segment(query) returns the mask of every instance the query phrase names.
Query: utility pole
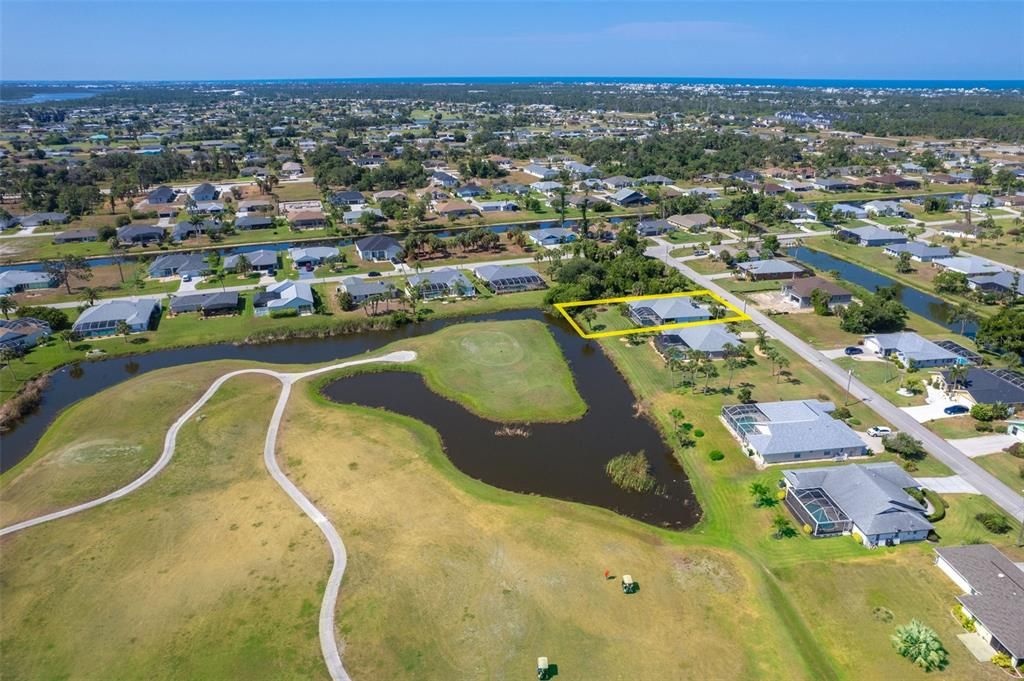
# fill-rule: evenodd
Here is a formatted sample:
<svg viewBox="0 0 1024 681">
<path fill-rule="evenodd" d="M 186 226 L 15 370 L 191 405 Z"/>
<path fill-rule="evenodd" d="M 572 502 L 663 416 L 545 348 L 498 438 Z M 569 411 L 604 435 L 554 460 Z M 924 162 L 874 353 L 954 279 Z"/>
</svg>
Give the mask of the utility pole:
<svg viewBox="0 0 1024 681">
<path fill-rule="evenodd" d="M 848 370 L 848 380 L 846 388 L 846 396 L 844 406 L 848 406 L 850 399 L 850 392 L 852 381 L 853 370 L 852 368 Z"/>
</svg>

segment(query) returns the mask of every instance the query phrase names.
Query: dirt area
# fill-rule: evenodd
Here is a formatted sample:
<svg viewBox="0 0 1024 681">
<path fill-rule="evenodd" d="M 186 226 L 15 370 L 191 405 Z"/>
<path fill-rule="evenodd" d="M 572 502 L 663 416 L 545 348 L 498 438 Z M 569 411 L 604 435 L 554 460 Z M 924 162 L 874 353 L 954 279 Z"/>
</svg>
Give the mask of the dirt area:
<svg viewBox="0 0 1024 681">
<path fill-rule="evenodd" d="M 796 314 L 812 313 L 814 308 L 800 308 L 786 301 L 781 291 L 748 292 L 747 298 L 758 308 L 764 311 L 770 311 L 783 313 Z"/>
</svg>

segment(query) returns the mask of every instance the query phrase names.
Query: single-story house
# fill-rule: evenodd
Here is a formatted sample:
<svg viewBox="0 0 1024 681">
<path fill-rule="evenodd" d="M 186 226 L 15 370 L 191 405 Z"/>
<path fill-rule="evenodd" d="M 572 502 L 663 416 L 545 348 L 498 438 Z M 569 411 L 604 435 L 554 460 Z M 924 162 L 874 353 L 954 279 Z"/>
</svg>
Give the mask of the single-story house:
<svg viewBox="0 0 1024 681">
<path fill-rule="evenodd" d="M 320 265 L 328 261 L 339 257 L 340 253 L 339 249 L 335 247 L 317 247 L 296 247 L 289 250 L 289 254 L 296 267 L 308 267 Z"/>
<path fill-rule="evenodd" d="M 944 246 L 935 246 L 925 243 L 917 241 L 909 241 L 905 243 L 891 244 L 884 247 L 883 253 L 891 257 L 899 257 L 901 253 L 909 253 L 911 260 L 919 262 L 931 262 L 939 258 L 946 258 L 951 256 L 950 250 Z"/>
<path fill-rule="evenodd" d="M 963 223 L 956 223 L 938 227 L 938 230 L 941 235 L 955 238 L 970 239 L 977 239 L 979 233 L 984 232 L 983 228 L 978 225 Z"/>
<path fill-rule="evenodd" d="M 736 263 L 736 275 L 752 281 L 756 281 L 776 279 L 788 279 L 805 276 L 809 274 L 808 270 L 797 264 L 786 260 L 774 258 Z"/>
<path fill-rule="evenodd" d="M 973 290 L 1003 294 L 1012 292 L 1016 279 L 1016 293 L 1020 294 L 1024 293 L 1024 276 L 1018 276 L 1014 273 L 1006 271 L 1002 271 L 994 274 L 978 275 L 968 278 L 968 287 Z"/>
<path fill-rule="evenodd" d="M 504 200 L 494 200 L 482 201 L 474 199 L 471 203 L 475 208 L 484 213 L 493 212 L 510 212 L 519 210 L 518 204 L 512 201 Z"/>
<path fill-rule="evenodd" d="M 433 210 L 439 215 L 449 218 L 455 218 L 464 216 L 477 214 L 477 209 L 471 205 L 461 200 L 454 200 L 445 202 L 438 203 Z"/>
<path fill-rule="evenodd" d="M 798 202 L 788 202 L 784 204 L 786 209 L 790 211 L 799 219 L 807 219 L 816 220 L 817 216 L 816 211 L 810 206 L 806 204 Z"/>
<path fill-rule="evenodd" d="M 983 275 L 995 274 L 999 272 L 1004 271 L 1002 267 L 991 261 L 972 255 L 959 255 L 945 258 L 938 258 L 932 261 L 938 267 L 965 274 L 968 278 Z"/>
<path fill-rule="evenodd" d="M 305 210 L 303 211 L 298 211 L 288 214 L 288 220 L 292 229 L 298 230 L 309 229 L 313 229 L 325 227 L 327 223 L 326 217 L 322 211 L 314 210 Z"/>
<path fill-rule="evenodd" d="M 147 194 L 147 203 L 151 205 L 166 204 L 170 204 L 174 202 L 177 196 L 174 190 L 167 186 L 163 185 L 158 187 Z"/>
<path fill-rule="evenodd" d="M 225 212 L 225 205 L 223 202 L 215 201 L 202 201 L 200 202 L 196 202 L 195 206 L 188 212 L 195 214 L 219 215 Z"/>
<path fill-rule="evenodd" d="M 26 349 L 36 346 L 40 340 L 47 338 L 52 332 L 49 322 L 29 317 L 12 319 L 0 319 L 0 347 L 16 349 Z"/>
<path fill-rule="evenodd" d="M 372 196 L 375 201 L 380 202 L 388 200 L 406 202 L 408 199 L 407 195 L 402 190 L 382 190 L 374 193 Z"/>
<path fill-rule="evenodd" d="M 329 200 L 333 205 L 340 206 L 360 205 L 366 203 L 366 198 L 361 192 L 352 190 L 346 191 L 339 191 L 332 194 Z"/>
<path fill-rule="evenodd" d="M 523 172 L 525 173 L 544 180 L 550 179 L 558 176 L 559 172 L 556 170 L 547 166 L 531 163 L 523 168 Z"/>
<path fill-rule="evenodd" d="M 248 199 L 239 201 L 236 208 L 237 213 L 273 212 L 274 208 L 273 202 L 266 199 Z"/>
<path fill-rule="evenodd" d="M 609 201 L 623 207 L 645 205 L 651 202 L 648 197 L 638 190 L 627 188 L 623 188 L 608 196 Z"/>
<path fill-rule="evenodd" d="M 477 197 L 485 195 L 487 193 L 485 189 L 473 183 L 468 183 L 470 184 L 463 185 L 454 190 L 456 196 L 464 199 Z"/>
<path fill-rule="evenodd" d="M 1024 570 L 996 548 L 987 544 L 935 548 L 937 566 L 965 592 L 956 598 L 966 615 L 974 621 L 976 633 L 990 645 L 994 653 L 1002 653 L 1009 656 L 1014 667 L 1024 664 Z"/>
<path fill-rule="evenodd" d="M 634 179 L 627 176 L 618 175 L 606 178 L 602 180 L 602 184 L 609 189 L 621 189 L 633 186 L 636 182 Z"/>
<path fill-rule="evenodd" d="M 359 223 L 365 214 L 373 215 L 375 221 L 382 221 L 387 218 L 379 208 L 365 207 L 363 208 L 347 211 L 342 214 L 342 220 L 345 225 L 350 225 Z"/>
<path fill-rule="evenodd" d="M 864 208 L 869 215 L 894 217 L 894 216 L 903 216 L 906 212 L 902 207 L 899 202 L 894 201 L 874 200 L 864 204 Z"/>
<path fill-rule="evenodd" d="M 273 219 L 268 216 L 260 216 L 244 214 L 236 218 L 233 224 L 236 229 L 244 230 L 272 228 L 273 224 Z"/>
<path fill-rule="evenodd" d="M 868 177 L 864 179 L 865 186 L 874 187 L 904 189 L 916 189 L 920 188 L 920 182 L 908 178 L 897 174 L 887 173 Z"/>
<path fill-rule="evenodd" d="M 243 258 L 248 262 L 251 270 L 272 274 L 278 269 L 278 252 L 272 250 L 262 249 L 249 252 L 230 255 L 226 256 L 223 261 L 223 266 L 225 270 L 234 271 L 238 266 Z"/>
<path fill-rule="evenodd" d="M 701 187 L 697 187 L 687 191 L 686 194 L 692 196 L 698 196 L 706 198 L 709 200 L 714 200 L 719 198 L 720 194 L 717 190 Z"/>
<path fill-rule="evenodd" d="M 61 232 L 54 235 L 53 241 L 57 244 L 88 242 L 95 242 L 99 239 L 98 231 L 94 229 L 74 229 Z"/>
<path fill-rule="evenodd" d="M 835 410 L 835 404 L 814 400 L 794 400 L 779 402 L 727 405 L 722 408 L 722 417 L 729 428 L 741 442 L 752 457 L 764 464 L 809 460 L 828 459 L 844 460 L 849 457 L 868 455 L 868 446 L 846 423 L 832 417 L 829 413 Z"/>
<path fill-rule="evenodd" d="M 190 190 L 188 192 L 192 199 L 197 202 L 206 201 L 212 201 L 217 198 L 217 190 L 212 184 L 204 182 Z"/>
<path fill-rule="evenodd" d="M 169 305 L 169 314 L 174 315 L 192 312 L 199 312 L 205 317 L 237 313 L 239 309 L 239 294 L 234 291 L 219 291 L 221 292 L 198 293 L 171 297 Z"/>
<path fill-rule="evenodd" d="M 188 239 L 197 237 L 200 235 L 214 233 L 223 229 L 222 223 L 214 220 L 204 220 L 195 224 L 188 221 L 183 221 L 179 222 L 172 228 L 170 236 L 171 240 L 176 241 L 182 241 Z"/>
<path fill-rule="evenodd" d="M 639 326 L 646 327 L 711 320 L 711 314 L 709 310 L 694 303 L 692 296 L 677 296 L 628 302 L 628 314 L 631 320 Z"/>
<path fill-rule="evenodd" d="M 668 220 L 664 219 L 649 219 L 640 221 L 636 227 L 637 233 L 641 236 L 653 236 L 667 233 L 677 228 Z"/>
<path fill-rule="evenodd" d="M 884 246 L 892 244 L 898 244 L 907 243 L 908 239 L 906 235 L 882 228 L 871 226 L 863 226 L 865 227 L 847 228 L 839 231 L 839 236 L 846 240 L 853 241 L 867 247 Z"/>
<path fill-rule="evenodd" d="M 117 229 L 117 237 L 119 242 L 127 244 L 142 244 L 153 243 L 161 241 L 165 238 L 166 234 L 164 228 L 154 225 L 126 225 Z"/>
<path fill-rule="evenodd" d="M 158 301 L 146 297 L 134 300 L 114 300 L 102 302 L 85 309 L 74 323 L 73 331 L 83 338 L 113 335 L 117 333 L 118 322 L 127 323 L 130 334 L 148 330 L 160 312 L 160 305 Z"/>
<path fill-rule="evenodd" d="M 157 257 L 148 268 L 149 276 L 155 278 L 178 276 L 202 276 L 209 273 L 210 269 L 209 265 L 201 254 L 192 254 L 172 253 Z"/>
<path fill-rule="evenodd" d="M 673 184 L 673 180 L 663 175 L 655 174 L 642 177 L 638 180 L 640 184 L 653 185 L 668 186 Z"/>
<path fill-rule="evenodd" d="M 981 404 L 991 405 L 1000 402 L 1010 407 L 1015 413 L 1024 408 L 1024 374 L 1006 369 L 988 369 L 970 366 L 965 377 L 957 382 L 954 389 L 953 382 L 948 370 L 939 372 L 935 376 L 939 388 L 951 392 L 957 399 L 970 405 Z"/>
<path fill-rule="evenodd" d="M 528 231 L 526 235 L 535 243 L 543 246 L 554 245 L 576 241 L 577 236 L 573 231 L 567 228 L 552 227 Z"/>
<path fill-rule="evenodd" d="M 483 281 L 488 288 L 495 293 L 508 293 L 546 288 L 546 283 L 535 270 L 523 265 L 504 265 L 489 264 L 477 266 L 474 270 L 474 274 Z"/>
<path fill-rule="evenodd" d="M 21 217 L 20 222 L 21 226 L 25 228 L 37 227 L 49 224 L 65 224 L 68 220 L 67 214 L 58 212 L 41 212 Z"/>
<path fill-rule="evenodd" d="M 49 288 L 55 287 L 56 283 L 53 277 L 45 271 L 34 271 L 13 269 L 0 272 L 0 295 L 9 295 L 27 290 Z"/>
<path fill-rule="evenodd" d="M 448 188 L 456 187 L 459 183 L 459 180 L 449 173 L 442 171 L 434 171 L 431 175 L 430 180 L 432 184 Z"/>
<path fill-rule="evenodd" d="M 677 214 L 671 216 L 666 220 L 675 227 L 689 231 L 699 231 L 715 224 L 714 217 L 704 213 L 694 213 L 692 214 L 681 215 Z"/>
<path fill-rule="evenodd" d="M 837 192 L 852 189 L 854 185 L 848 181 L 835 178 L 820 178 L 813 181 L 815 188 L 825 191 L 832 191 Z"/>
<path fill-rule="evenodd" d="M 473 297 L 477 294 L 475 287 L 462 271 L 451 268 L 444 268 L 437 270 L 413 275 L 408 278 L 408 291 L 419 290 L 424 299 L 454 296 L 463 297 Z"/>
<path fill-rule="evenodd" d="M 564 187 L 563 183 L 551 180 L 544 180 L 531 183 L 530 188 L 537 191 L 551 196 Z"/>
<path fill-rule="evenodd" d="M 934 526 L 927 520 L 925 507 L 908 494 L 907 489 L 921 489 L 921 485 L 894 462 L 783 470 L 783 478 L 786 489 L 785 505 L 801 525 L 811 526 L 811 536 L 822 537 L 851 534 L 869 548 L 925 540 Z"/>
<path fill-rule="evenodd" d="M 782 293 L 787 301 L 801 308 L 808 308 L 812 306 L 812 295 L 815 290 L 821 290 L 829 295 L 829 308 L 848 305 L 853 301 L 853 294 L 849 291 L 836 283 L 816 276 L 791 280 L 783 284 Z"/>
<path fill-rule="evenodd" d="M 310 314 L 314 311 L 315 301 L 312 289 L 309 283 L 301 281 L 285 280 L 268 286 L 265 291 L 254 294 L 254 316 L 268 316 L 274 313 L 289 310 L 297 310 L 300 315 Z"/>
<path fill-rule="evenodd" d="M 400 295 L 400 291 L 393 283 L 379 279 L 371 279 L 356 277 L 346 277 L 337 290 L 349 293 L 356 304 L 360 304 L 371 297 L 380 296 L 394 298 Z"/>
<path fill-rule="evenodd" d="M 530 188 L 525 185 L 517 183 L 501 183 L 494 187 L 495 191 L 502 193 L 523 196 L 529 194 Z"/>
<path fill-rule="evenodd" d="M 913 332 L 899 332 L 895 333 L 870 335 L 864 338 L 864 348 L 881 357 L 894 356 L 900 363 L 909 368 L 923 368 L 947 366 L 962 363 L 960 356 Z"/>
<path fill-rule="evenodd" d="M 734 334 L 730 332 L 722 324 L 711 324 L 698 326 L 664 330 L 654 339 L 655 346 L 662 356 L 667 358 L 676 353 L 687 350 L 697 350 L 708 354 L 712 358 L 716 359 L 724 357 L 724 349 L 728 344 L 739 348 L 743 342 Z"/>
<path fill-rule="evenodd" d="M 366 237 L 355 242 L 355 246 L 358 256 L 365 261 L 388 261 L 398 257 L 404 250 L 402 246 L 398 241 L 391 237 L 378 235 L 375 235 Z"/>
<path fill-rule="evenodd" d="M 584 178 L 589 177 L 595 174 L 598 170 L 593 166 L 576 161 L 569 161 L 564 164 L 564 169 L 569 172 L 571 176 L 578 178 Z"/>
</svg>

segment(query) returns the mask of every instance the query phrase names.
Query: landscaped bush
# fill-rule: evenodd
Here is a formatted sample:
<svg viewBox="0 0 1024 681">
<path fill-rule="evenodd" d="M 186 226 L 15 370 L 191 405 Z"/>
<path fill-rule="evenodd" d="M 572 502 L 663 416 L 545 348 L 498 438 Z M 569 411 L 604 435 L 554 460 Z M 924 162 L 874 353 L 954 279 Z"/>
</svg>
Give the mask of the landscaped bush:
<svg viewBox="0 0 1024 681">
<path fill-rule="evenodd" d="M 276 310 L 271 312 L 269 316 L 274 319 L 298 317 L 299 313 L 298 309 L 286 309 L 282 310 Z"/>
<path fill-rule="evenodd" d="M 697 438 L 701 438 L 705 435 L 704 431 L 703 431 L 699 429 L 693 431 L 694 436 Z"/>
<path fill-rule="evenodd" d="M 977 432 L 992 432 L 993 428 L 992 424 L 987 422 L 977 422 L 974 427 Z"/>
<path fill-rule="evenodd" d="M 1011 669 L 1013 666 L 1012 658 L 1006 653 L 997 653 L 991 658 L 991 662 L 997 666 L 1006 669 Z M 974 632 L 974 629 L 969 630 Z"/>
<path fill-rule="evenodd" d="M 1007 425 L 1005 423 L 1001 423 L 993 426 L 994 432 L 998 433 L 1003 434 L 1007 433 L 1008 429 Z"/>
<path fill-rule="evenodd" d="M 858 426 L 862 423 L 859 419 L 855 418 L 849 418 L 847 421 L 848 425 L 853 426 Z"/>
<path fill-rule="evenodd" d="M 771 490 L 768 485 L 762 482 L 756 481 L 749 486 L 749 491 L 754 500 L 755 507 L 771 507 L 775 506 L 779 503 L 772 494 Z"/>
<path fill-rule="evenodd" d="M 1019 442 L 1011 445 L 1004 450 L 1012 456 L 1017 458 L 1024 459 L 1024 446 Z"/>
<path fill-rule="evenodd" d="M 975 632 L 976 630 L 975 620 L 964 611 L 961 604 L 957 603 L 953 609 L 953 613 L 964 629 L 969 632 Z"/>
<path fill-rule="evenodd" d="M 904 490 L 920 504 L 925 507 L 926 501 L 924 492 L 920 489 L 915 487 L 909 487 Z"/>
<path fill-rule="evenodd" d="M 654 489 L 656 481 L 650 472 L 650 465 L 645 453 L 643 450 L 634 453 L 625 453 L 610 460 L 606 465 L 606 472 L 614 484 L 625 490 L 641 493 L 648 492 Z"/>
<path fill-rule="evenodd" d="M 1010 531 L 1011 525 L 1009 521 L 1004 515 L 994 512 L 984 512 L 976 514 L 975 519 L 983 525 L 989 531 L 996 534 L 1004 534 Z"/>
<path fill-rule="evenodd" d="M 711 461 L 718 461 L 722 460 L 726 457 L 722 452 L 717 450 L 714 450 L 709 453 L 709 457 Z"/>
<path fill-rule="evenodd" d="M 845 420 L 851 418 L 851 413 L 849 409 L 845 406 L 841 406 L 835 408 L 831 413 L 832 417 L 839 420 Z"/>
<path fill-rule="evenodd" d="M 897 453 L 902 459 L 910 461 L 919 461 L 925 458 L 926 454 L 921 442 L 915 439 L 906 433 L 900 432 L 893 435 L 888 435 L 882 438 L 882 443 L 885 450 L 891 452 Z"/>
<path fill-rule="evenodd" d="M 933 508 L 933 512 L 926 518 L 931 522 L 935 523 L 944 519 L 949 503 L 937 493 L 929 489 L 925 489 L 924 493 Z"/>
<path fill-rule="evenodd" d="M 935 631 L 917 620 L 913 620 L 908 624 L 897 627 L 895 634 L 891 638 L 892 642 L 898 653 L 926 671 L 939 670 L 944 669 L 948 664 L 948 654 Z"/>
</svg>

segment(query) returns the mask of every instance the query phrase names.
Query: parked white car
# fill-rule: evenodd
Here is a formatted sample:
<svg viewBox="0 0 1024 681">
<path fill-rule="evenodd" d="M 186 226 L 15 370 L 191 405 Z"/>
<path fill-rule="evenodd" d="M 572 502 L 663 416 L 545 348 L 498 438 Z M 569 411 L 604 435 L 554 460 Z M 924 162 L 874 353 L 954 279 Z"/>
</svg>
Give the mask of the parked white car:
<svg viewBox="0 0 1024 681">
<path fill-rule="evenodd" d="M 875 426 L 868 429 L 867 432 L 868 435 L 874 437 L 881 437 L 892 434 L 892 429 L 888 427 L 882 426 Z"/>
</svg>

